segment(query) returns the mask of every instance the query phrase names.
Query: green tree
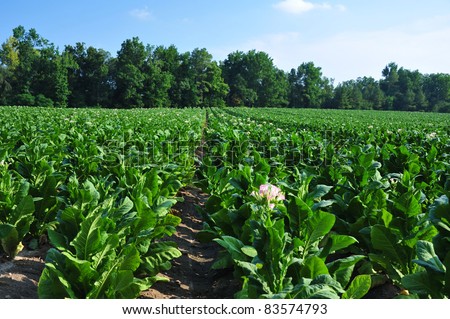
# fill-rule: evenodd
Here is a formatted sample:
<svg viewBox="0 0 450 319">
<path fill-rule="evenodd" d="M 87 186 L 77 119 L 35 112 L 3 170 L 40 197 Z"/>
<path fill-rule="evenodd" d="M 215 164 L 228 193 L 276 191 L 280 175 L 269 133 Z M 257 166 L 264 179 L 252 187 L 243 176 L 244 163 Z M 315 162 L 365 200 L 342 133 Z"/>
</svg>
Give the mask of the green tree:
<svg viewBox="0 0 450 319">
<path fill-rule="evenodd" d="M 437 73 L 424 76 L 423 85 L 423 91 L 426 98 L 429 103 L 427 109 L 429 111 L 446 112 L 450 112 L 450 74 Z"/>
<path fill-rule="evenodd" d="M 247 64 L 246 53 L 237 50 L 236 52 L 230 53 L 221 65 L 222 72 L 225 82 L 229 87 L 229 92 L 226 100 L 228 105 L 233 106 L 254 106 L 257 99 L 257 93 L 255 89 L 251 84 L 251 75 L 246 64 Z"/>
<path fill-rule="evenodd" d="M 412 71 L 402 68 L 398 69 L 398 89 L 394 96 L 394 109 L 399 110 L 413 111 L 420 110 L 425 110 L 427 106 L 427 102 L 424 94 L 422 90 L 422 84 L 423 76 L 417 71 Z"/>
<path fill-rule="evenodd" d="M 289 92 L 289 103 L 290 107 L 315 108 L 321 107 L 330 97 L 329 95 L 330 91 L 328 87 L 332 85 L 328 79 L 322 76 L 321 68 L 315 66 L 313 62 L 306 63 L 302 63 L 296 70 L 292 69 L 288 76 L 289 84 L 290 88 Z"/>
<path fill-rule="evenodd" d="M 9 102 L 13 104 L 28 105 L 34 105 L 37 96 L 41 96 L 40 100 L 43 100 L 42 96 L 53 101 L 55 105 L 62 107 L 67 106 L 67 96 L 69 92 L 67 87 L 67 71 L 58 51 L 53 44 L 43 38 L 33 29 L 26 31 L 23 26 L 17 26 L 13 31 L 13 36 L 8 39 L 2 46 L 0 54 L 3 63 L 12 73 L 10 80 L 11 89 Z"/>
<path fill-rule="evenodd" d="M 173 75 L 168 71 L 164 69 L 164 62 L 159 58 L 155 52 L 155 47 L 151 46 L 147 46 L 146 50 L 147 52 L 147 58 L 143 68 L 143 71 L 145 75 L 144 86 L 144 92 L 143 94 L 145 107 L 170 107 L 171 103 L 169 91 L 173 82 Z"/>
<path fill-rule="evenodd" d="M 7 67 L 5 66 L 0 64 L 0 105 L 4 105 L 8 104 L 8 95 L 11 90 L 11 84 L 9 83 L 10 73 Z"/>
<path fill-rule="evenodd" d="M 394 109 L 394 103 L 395 97 L 398 93 L 398 85 L 399 79 L 398 70 L 398 66 L 395 62 L 391 62 L 383 69 L 382 73 L 383 79 L 380 80 L 380 87 L 386 96 L 385 100 L 384 109 L 390 110 Z"/>
<path fill-rule="evenodd" d="M 75 46 L 66 45 L 63 56 L 66 62 L 68 73 L 70 95 L 69 98 L 69 104 L 74 107 L 97 106 L 104 106 L 108 105 L 112 90 L 111 83 L 109 79 L 109 68 L 111 57 L 109 53 L 101 49 L 97 49 L 92 47 L 86 47 L 84 43 L 76 43 Z"/>
<path fill-rule="evenodd" d="M 116 107 L 129 108 L 140 108 L 144 107 L 144 90 L 146 77 L 144 72 L 144 68 L 146 64 L 147 54 L 144 44 L 140 41 L 138 37 L 133 37 L 132 39 L 128 39 L 122 43 L 121 48 L 118 52 L 115 69 L 116 74 L 115 83 L 116 88 L 114 96 L 114 103 Z"/>
<path fill-rule="evenodd" d="M 237 51 L 228 55 L 227 59 L 223 62 L 221 66 L 224 79 L 229 87 L 229 93 L 227 97 L 227 104 L 233 106 L 243 105 L 248 106 L 262 107 L 279 106 L 286 106 L 288 102 L 287 98 L 288 90 L 287 76 L 273 64 L 273 60 L 264 52 L 258 52 L 252 50 L 247 53 Z"/>
<path fill-rule="evenodd" d="M 364 77 L 362 78 L 358 78 L 356 81 L 359 87 L 362 94 L 363 102 L 362 109 L 372 109 L 379 110 L 383 108 L 384 100 L 385 99 L 383 91 L 381 89 L 378 81 L 371 77 Z"/>
<path fill-rule="evenodd" d="M 188 60 L 189 68 L 188 75 L 189 73 L 189 81 L 192 92 L 192 101 L 187 105 L 192 106 L 205 106 L 209 107 L 216 106 L 224 106 L 224 99 L 228 91 L 228 85 L 225 84 L 222 77 L 221 70 L 215 61 L 213 61 L 212 56 L 206 49 L 194 49 L 190 55 Z"/>
<path fill-rule="evenodd" d="M 362 90 L 359 82 L 354 80 L 348 80 L 350 81 L 345 81 L 339 84 L 335 89 L 333 104 L 335 108 L 342 109 L 363 109 L 367 107 L 364 100 Z"/>
</svg>

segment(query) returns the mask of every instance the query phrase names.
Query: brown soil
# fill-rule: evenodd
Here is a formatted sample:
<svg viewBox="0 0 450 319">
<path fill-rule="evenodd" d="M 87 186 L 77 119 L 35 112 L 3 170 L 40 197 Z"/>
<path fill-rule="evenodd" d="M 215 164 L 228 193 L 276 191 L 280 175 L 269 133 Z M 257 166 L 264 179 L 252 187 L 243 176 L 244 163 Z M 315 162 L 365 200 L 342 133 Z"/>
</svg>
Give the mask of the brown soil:
<svg viewBox="0 0 450 319">
<path fill-rule="evenodd" d="M 29 299 L 38 298 L 37 287 L 40 275 L 44 268 L 44 259 L 48 246 L 36 251 L 23 250 L 14 260 L 0 260 L 0 298 L 5 299 Z"/>
</svg>

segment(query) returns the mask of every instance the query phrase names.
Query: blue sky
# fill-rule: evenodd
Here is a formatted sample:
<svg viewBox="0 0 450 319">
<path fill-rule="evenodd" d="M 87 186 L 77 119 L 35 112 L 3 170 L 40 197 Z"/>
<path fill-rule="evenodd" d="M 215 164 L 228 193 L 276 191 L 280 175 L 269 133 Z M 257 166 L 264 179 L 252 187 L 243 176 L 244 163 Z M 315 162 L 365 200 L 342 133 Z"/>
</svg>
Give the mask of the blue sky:
<svg viewBox="0 0 450 319">
<path fill-rule="evenodd" d="M 39 34 L 63 49 L 65 45 L 80 42 L 110 51 L 114 57 L 124 40 L 137 36 L 146 44 L 165 45 L 174 44 L 181 52 L 190 51 L 196 48 L 205 48 L 218 60 L 224 60 L 229 53 L 237 50 L 246 51 L 253 49 L 268 52 L 277 66 L 287 71 L 311 60 L 322 69 L 323 75 L 335 79 L 335 83 L 363 76 L 372 76 L 379 80 L 383 67 L 392 61 L 408 69 L 417 69 L 423 73 L 450 73 L 450 0 L 413 1 L 409 0 L 229 0 L 135 0 L 128 1 L 104 0 L 93 0 L 61 1 L 51 0 L 31 1 L 3 1 L 0 7 L 0 42 L 4 42 L 11 34 L 14 27 L 22 24 L 26 29 L 35 28 Z"/>
</svg>

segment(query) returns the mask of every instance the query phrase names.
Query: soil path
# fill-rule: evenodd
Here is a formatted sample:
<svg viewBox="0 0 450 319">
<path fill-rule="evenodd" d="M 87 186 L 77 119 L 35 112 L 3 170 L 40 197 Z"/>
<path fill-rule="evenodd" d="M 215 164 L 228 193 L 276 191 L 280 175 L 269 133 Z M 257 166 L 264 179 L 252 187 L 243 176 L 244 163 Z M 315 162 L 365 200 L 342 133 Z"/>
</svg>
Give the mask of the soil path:
<svg viewBox="0 0 450 319">
<path fill-rule="evenodd" d="M 0 260 L 0 299 L 33 299 L 38 298 L 37 289 L 39 278 L 44 268 L 44 259 L 48 247 L 45 247 L 38 251 L 30 251 L 24 250 L 13 260 Z"/>
<path fill-rule="evenodd" d="M 202 243 L 196 240 L 196 235 L 203 227 L 203 223 L 196 209 L 196 205 L 202 206 L 206 200 L 207 195 L 202 193 L 197 188 L 187 188 L 182 191 L 180 195 L 184 197 L 184 202 L 175 204 L 173 213 L 177 215 L 183 220 L 177 229 L 177 233 L 167 239 L 176 242 L 183 255 L 179 258 L 174 260 L 172 268 L 163 274 L 171 281 L 157 283 L 149 290 L 141 294 L 143 298 L 174 299 L 200 299 L 204 298 L 213 299 L 233 298 L 234 293 L 239 290 L 239 283 L 234 280 L 231 272 L 220 272 L 211 270 L 211 266 L 215 260 L 220 247 L 215 243 Z"/>
</svg>

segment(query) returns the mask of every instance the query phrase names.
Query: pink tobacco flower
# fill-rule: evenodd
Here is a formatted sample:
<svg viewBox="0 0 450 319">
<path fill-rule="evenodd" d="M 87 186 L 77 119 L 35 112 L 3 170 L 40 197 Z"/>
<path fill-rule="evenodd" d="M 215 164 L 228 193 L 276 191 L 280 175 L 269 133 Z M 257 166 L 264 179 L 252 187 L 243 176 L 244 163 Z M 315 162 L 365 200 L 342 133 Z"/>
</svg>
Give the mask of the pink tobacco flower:
<svg viewBox="0 0 450 319">
<path fill-rule="evenodd" d="M 262 184 L 259 189 L 259 193 L 252 192 L 252 196 L 259 197 L 263 199 L 265 199 L 269 202 L 269 206 L 272 210 L 275 206 L 276 205 L 272 202 L 281 201 L 285 199 L 285 197 L 283 193 L 282 193 L 281 189 L 274 185 L 270 184 Z"/>
<path fill-rule="evenodd" d="M 267 198 L 268 201 L 271 201 L 276 200 L 274 201 L 284 200 L 285 198 L 284 194 L 282 193 L 280 188 L 271 184 L 262 184 L 260 187 L 259 191 L 259 195 L 264 198 Z"/>
</svg>

